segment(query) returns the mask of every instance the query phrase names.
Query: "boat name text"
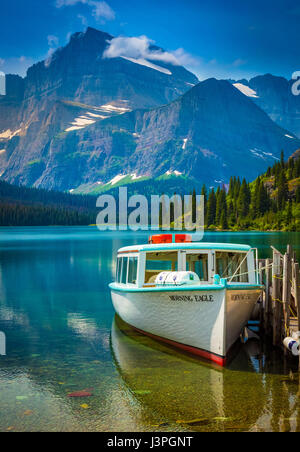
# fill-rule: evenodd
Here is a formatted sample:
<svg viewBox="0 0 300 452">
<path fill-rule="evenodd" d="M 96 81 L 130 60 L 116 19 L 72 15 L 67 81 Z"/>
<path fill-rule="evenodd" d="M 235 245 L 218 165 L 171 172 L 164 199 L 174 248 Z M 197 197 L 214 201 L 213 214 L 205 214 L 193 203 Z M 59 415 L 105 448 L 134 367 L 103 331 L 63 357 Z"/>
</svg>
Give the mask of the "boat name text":
<svg viewBox="0 0 300 452">
<path fill-rule="evenodd" d="M 256 298 L 256 294 L 234 294 L 236 295 L 231 295 L 231 300 L 234 301 L 252 301 L 255 296 Z"/>
<path fill-rule="evenodd" d="M 214 296 L 212 295 L 205 294 L 203 295 L 173 295 L 169 296 L 170 300 L 175 301 L 194 302 L 214 302 Z"/>
</svg>

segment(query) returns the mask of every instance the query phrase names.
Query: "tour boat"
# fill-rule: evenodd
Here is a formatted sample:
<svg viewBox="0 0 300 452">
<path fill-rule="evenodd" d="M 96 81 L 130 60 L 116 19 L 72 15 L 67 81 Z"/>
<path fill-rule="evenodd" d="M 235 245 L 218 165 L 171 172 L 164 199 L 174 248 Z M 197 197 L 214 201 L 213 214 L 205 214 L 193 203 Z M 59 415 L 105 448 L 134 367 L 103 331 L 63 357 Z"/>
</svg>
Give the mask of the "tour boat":
<svg viewBox="0 0 300 452">
<path fill-rule="evenodd" d="M 193 242 L 192 236 L 184 234 L 162 234 L 150 237 L 148 244 L 126 247 L 119 249 L 117 257 L 116 281 L 110 284 L 113 305 L 116 312 L 121 319 L 140 332 L 189 352 L 210 360 L 222 366 L 226 366 L 226 358 L 230 349 L 239 337 L 243 328 L 248 322 L 262 290 L 257 271 L 257 249 L 242 244 Z"/>
</svg>

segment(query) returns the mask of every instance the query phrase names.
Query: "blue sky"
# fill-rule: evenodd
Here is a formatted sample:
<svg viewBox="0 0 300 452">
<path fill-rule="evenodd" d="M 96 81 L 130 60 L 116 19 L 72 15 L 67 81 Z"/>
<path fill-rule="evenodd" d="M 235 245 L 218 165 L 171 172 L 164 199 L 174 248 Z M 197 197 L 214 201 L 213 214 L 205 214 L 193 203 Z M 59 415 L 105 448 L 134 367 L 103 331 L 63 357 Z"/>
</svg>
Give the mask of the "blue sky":
<svg viewBox="0 0 300 452">
<path fill-rule="evenodd" d="M 220 78 L 247 78 L 268 72 L 290 78 L 294 71 L 300 70 L 300 51 L 299 47 L 300 19 L 300 0 L 251 0 L 196 0 L 126 0 L 107 0 L 106 2 L 98 0 L 1 0 L 0 11 L 0 71 L 24 74 L 27 68 L 35 62 L 44 59 L 56 48 L 66 44 L 71 33 L 84 30 L 88 26 L 103 30 L 115 36 L 145 36 L 169 52 L 179 56 L 181 61 L 201 79 L 213 76 Z"/>
</svg>

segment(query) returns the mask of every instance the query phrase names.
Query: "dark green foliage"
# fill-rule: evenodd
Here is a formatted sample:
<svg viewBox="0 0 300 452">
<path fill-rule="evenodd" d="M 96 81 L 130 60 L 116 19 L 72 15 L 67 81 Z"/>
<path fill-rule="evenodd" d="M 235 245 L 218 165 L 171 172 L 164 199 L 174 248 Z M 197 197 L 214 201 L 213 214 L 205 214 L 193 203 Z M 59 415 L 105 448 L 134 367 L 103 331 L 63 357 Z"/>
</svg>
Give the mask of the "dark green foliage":
<svg viewBox="0 0 300 452">
<path fill-rule="evenodd" d="M 92 196 L 71 195 L 71 194 L 32 188 L 15 186 L 0 180 L 0 226 L 32 226 L 65 225 L 87 225 L 95 223 L 97 214 L 96 205 L 96 198 Z"/>
<path fill-rule="evenodd" d="M 215 224 L 216 212 L 216 196 L 213 188 L 210 192 L 209 195 L 208 199 L 206 212 L 207 218 L 207 226 L 210 226 Z"/>
<path fill-rule="evenodd" d="M 214 227 L 222 229 L 241 230 L 239 229 L 282 230 L 287 230 L 296 231 L 300 229 L 300 190 L 299 175 L 300 159 L 289 158 L 288 162 L 284 162 L 284 155 L 282 151 L 280 162 L 278 161 L 263 174 L 250 184 L 244 179 L 241 184 L 239 177 L 230 177 L 227 194 L 224 186 L 221 190 L 220 186 L 215 193 L 214 188 L 209 192 L 206 212 L 206 227 Z"/>
<path fill-rule="evenodd" d="M 244 178 L 242 183 L 238 177 L 231 177 L 227 191 L 225 186 L 207 190 L 206 185 L 202 186 L 201 192 L 205 200 L 205 227 L 235 230 L 245 229 L 298 231 L 300 227 L 300 159 L 290 159 L 286 163 L 282 152 L 281 160 L 276 162 L 273 166 L 268 168 L 267 172 L 249 184 Z M 73 195 L 66 193 L 16 186 L 0 181 L 0 226 L 60 225 L 86 225 L 95 223 L 99 209 L 96 209 L 96 197 L 89 195 Z M 175 181 L 163 181 L 159 182 L 142 182 L 138 185 L 128 185 L 128 197 L 137 193 L 143 193 L 150 200 L 150 194 L 160 194 L 166 189 L 168 193 L 174 193 Z M 182 194 L 188 193 L 188 182 L 180 186 L 177 181 L 177 193 Z M 192 190 L 192 202 L 194 209 L 196 204 L 196 195 L 200 191 Z M 109 193 L 118 198 L 118 186 Z M 175 221 L 173 208 L 171 204 L 171 221 Z M 160 224 L 161 222 L 162 206 L 160 206 Z M 193 210 L 193 221 L 195 221 L 195 209 Z"/>
<path fill-rule="evenodd" d="M 73 210 L 64 208 L 59 208 L 47 206 L 29 205 L 23 205 L 15 203 L 11 204 L 0 202 L 0 226 L 39 226 L 62 225 L 87 225 L 95 223 L 96 214 L 88 213 L 82 213 L 77 210 Z"/>
</svg>

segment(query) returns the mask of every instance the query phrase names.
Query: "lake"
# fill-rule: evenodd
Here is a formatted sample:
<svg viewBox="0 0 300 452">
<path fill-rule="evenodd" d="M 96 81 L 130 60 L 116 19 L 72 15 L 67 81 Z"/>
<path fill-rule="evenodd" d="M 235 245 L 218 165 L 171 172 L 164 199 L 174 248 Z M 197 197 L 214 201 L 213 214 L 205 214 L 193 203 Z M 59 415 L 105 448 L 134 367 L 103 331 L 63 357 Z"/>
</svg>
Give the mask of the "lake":
<svg viewBox="0 0 300 452">
<path fill-rule="evenodd" d="M 107 285 L 114 279 L 116 250 L 122 246 L 144 243 L 149 235 L 144 232 L 100 232 L 94 227 L 31 227 L 25 228 L 0 228 L 0 331 L 5 333 L 7 341 L 7 356 L 0 356 L 0 431 L 216 431 L 300 431 L 299 377 L 297 373 L 297 360 L 283 361 L 281 353 L 264 343 L 249 342 L 245 345 L 237 344 L 234 357 L 225 370 L 158 343 L 135 332 L 115 317 Z M 204 241 L 244 243 L 257 247 L 262 258 L 271 256 L 270 244 L 283 251 L 288 243 L 292 244 L 300 258 L 300 242 L 298 233 L 264 233 L 256 232 L 234 233 L 210 233 L 205 234 Z M 89 390 L 94 396 L 87 398 L 69 398 L 68 393 Z"/>
</svg>

